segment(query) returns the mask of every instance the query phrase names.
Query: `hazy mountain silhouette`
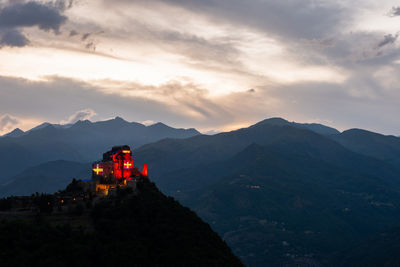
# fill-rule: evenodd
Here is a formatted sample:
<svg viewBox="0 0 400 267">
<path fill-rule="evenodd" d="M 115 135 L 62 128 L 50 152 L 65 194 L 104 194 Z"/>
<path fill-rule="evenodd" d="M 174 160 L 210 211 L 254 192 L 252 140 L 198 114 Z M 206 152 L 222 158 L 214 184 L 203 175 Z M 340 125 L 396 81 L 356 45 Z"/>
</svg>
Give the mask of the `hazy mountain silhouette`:
<svg viewBox="0 0 400 267">
<path fill-rule="evenodd" d="M 267 124 L 281 126 L 287 125 L 299 128 L 307 129 L 320 134 L 325 135 L 332 135 L 341 133 L 338 130 L 331 127 L 320 124 L 314 123 L 302 123 L 290 122 L 284 119 L 280 118 L 271 118 L 262 121 L 256 124 L 256 125 Z"/>
<path fill-rule="evenodd" d="M 100 122 L 80 121 L 68 127 L 62 127 L 59 125 L 43 124 L 18 137 L 8 137 L 0 138 L 0 168 L 3 170 L 0 176 L 0 181 L 18 174 L 26 168 L 32 166 L 49 161 L 60 160 L 65 160 L 83 162 L 89 162 L 94 160 L 101 156 L 104 151 L 115 145 L 122 144 L 127 144 L 134 148 L 150 142 L 153 142 L 165 138 L 184 138 L 200 134 L 194 129 L 177 129 L 169 127 L 163 124 L 159 124 L 148 126 L 133 122 L 128 122 L 117 116 L 115 119 Z"/>
<path fill-rule="evenodd" d="M 25 132 L 18 128 L 17 128 L 12 131 L 2 136 L 5 137 L 19 137 L 25 134 Z"/>
<path fill-rule="evenodd" d="M 44 163 L 27 169 L 15 176 L 0 187 L 0 197 L 3 197 L 12 195 L 17 196 L 30 195 L 36 192 L 45 193 L 53 193 L 66 187 L 70 183 L 72 178 L 83 179 L 91 177 L 91 163 L 80 163 L 60 160 Z"/>
<path fill-rule="evenodd" d="M 158 142 L 145 145 L 135 151 L 136 158 L 139 165 L 143 162 L 151 162 L 154 178 L 162 190 L 168 190 L 171 194 L 175 190 L 180 190 L 186 187 L 186 183 L 194 184 L 193 188 L 189 187 L 185 190 L 196 189 L 214 181 L 216 176 L 223 175 L 232 168 L 224 166 L 218 163 L 229 159 L 253 143 L 264 146 L 275 145 L 287 154 L 304 153 L 339 167 L 354 170 L 358 172 L 385 177 L 387 181 L 394 182 L 398 177 L 398 169 L 392 165 L 381 160 L 355 153 L 347 149 L 330 138 L 296 126 L 284 124 L 268 123 L 264 121 L 247 128 L 211 136 L 201 135 L 181 140 L 166 139 Z M 211 171 L 202 171 L 205 165 L 213 163 Z M 177 175 L 180 173 L 188 174 L 187 178 Z M 199 177 L 198 184 L 194 185 L 198 175 Z M 174 182 L 174 179 L 179 179 L 179 183 Z"/>
<path fill-rule="evenodd" d="M 59 129 L 65 129 L 70 127 L 74 124 L 53 124 L 46 122 L 43 123 L 27 131 L 28 132 L 30 132 L 38 130 L 45 128 L 49 126 L 52 126 Z"/>
<path fill-rule="evenodd" d="M 400 138 L 393 136 L 387 136 L 380 134 L 360 129 L 351 129 L 344 132 L 340 134 L 332 136 L 333 139 L 347 148 L 355 152 L 377 158 L 399 166 L 400 166 Z"/>
</svg>

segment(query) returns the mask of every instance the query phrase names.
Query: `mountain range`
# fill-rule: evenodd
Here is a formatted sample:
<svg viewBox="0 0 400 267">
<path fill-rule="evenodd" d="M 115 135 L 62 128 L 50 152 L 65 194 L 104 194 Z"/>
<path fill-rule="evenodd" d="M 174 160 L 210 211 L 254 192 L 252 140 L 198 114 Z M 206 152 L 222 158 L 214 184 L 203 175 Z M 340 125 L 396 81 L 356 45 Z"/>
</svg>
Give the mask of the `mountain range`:
<svg viewBox="0 0 400 267">
<path fill-rule="evenodd" d="M 136 143 L 134 153 L 135 164 L 140 166 L 145 162 L 149 164 L 149 173 L 162 191 L 179 199 L 181 203 L 193 209 L 223 237 L 239 257 L 249 266 L 352 266 L 367 253 L 361 244 L 389 229 L 400 225 L 400 137 L 388 136 L 359 129 L 353 129 L 342 132 L 320 124 L 305 124 L 290 122 L 280 118 L 272 118 L 243 129 L 212 135 L 202 135 L 194 130 L 178 130 L 182 135 L 157 138 L 142 140 Z M 54 172 L 65 172 L 66 176 L 80 177 L 85 175 L 84 164 L 65 161 L 53 161 L 27 170 L 7 180 L 7 184 L 0 188 L 0 194 L 5 195 L 40 191 L 56 191 L 57 182 L 62 187 L 66 180 Z M 116 131 L 112 123 L 103 128 L 89 122 L 80 122 L 67 129 L 55 129 L 64 132 L 63 138 L 77 157 L 64 158 L 59 154 L 57 159 L 87 162 L 116 144 L 125 143 L 129 135 L 121 132 L 106 140 L 100 145 L 88 140 L 98 140 L 100 135 L 105 139 L 106 133 Z M 34 134 L 33 143 L 50 138 L 45 132 L 36 131 L 25 136 L 14 138 L 0 138 L 0 145 L 5 140 L 17 140 Z M 90 125 L 95 131 L 74 130 L 86 125 Z M 70 146 L 69 138 L 80 141 Z M 164 125 L 158 125 L 156 132 L 163 130 Z M 51 157 L 51 153 L 45 150 L 41 152 Z M 63 166 L 69 164 L 68 172 Z M 122 119 L 110 121 L 116 123 Z M 128 128 L 117 128 L 122 131 Z M 52 186 L 49 180 L 55 181 Z M 30 155 L 22 153 L 26 158 Z M 358 252 L 352 256 L 353 250 Z"/>
<path fill-rule="evenodd" d="M 212 136 L 197 136 L 181 140 L 164 140 L 143 146 L 134 153 L 139 160 L 151 162 L 157 183 L 163 191 L 175 196 L 184 204 L 192 208 L 222 236 L 248 266 L 264 266 L 266 262 L 271 266 L 336 266 L 340 265 L 353 266 L 358 260 L 348 256 L 348 261 L 343 262 L 340 257 L 359 242 L 397 224 L 400 218 L 400 170 L 398 164 L 400 138 L 355 129 L 341 133 L 322 126 L 292 123 L 276 118 L 260 122 L 248 128 Z"/>
<path fill-rule="evenodd" d="M 78 122 L 72 125 L 62 125 L 45 123 L 31 130 L 24 133 L 17 129 L 6 135 L 0 139 L 0 168 L 2 171 L 0 175 L 0 183 L 18 174 L 27 168 L 50 161 L 61 160 L 80 162 L 89 162 L 97 159 L 112 146 L 122 144 L 126 144 L 136 148 L 144 144 L 160 140 L 166 138 L 185 138 L 200 134 L 194 129 L 176 129 L 160 123 L 149 126 L 133 122 L 128 122 L 117 116 L 115 119 L 93 123 L 87 120 Z"/>
</svg>

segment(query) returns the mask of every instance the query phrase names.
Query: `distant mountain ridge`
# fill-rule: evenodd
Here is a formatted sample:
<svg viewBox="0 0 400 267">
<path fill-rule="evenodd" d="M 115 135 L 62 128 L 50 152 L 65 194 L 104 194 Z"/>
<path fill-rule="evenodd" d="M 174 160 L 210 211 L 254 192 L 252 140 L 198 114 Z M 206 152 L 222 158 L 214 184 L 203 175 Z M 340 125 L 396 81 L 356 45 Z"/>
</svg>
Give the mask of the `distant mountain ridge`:
<svg viewBox="0 0 400 267">
<path fill-rule="evenodd" d="M 337 135 L 331 136 L 332 139 L 349 149 L 355 152 L 366 155 L 371 156 L 383 160 L 395 165 L 400 166 L 400 139 L 399 137 L 384 135 L 360 129 L 351 129 L 343 132 Z"/>
<path fill-rule="evenodd" d="M 13 136 L 6 136 L 0 139 L 0 169 L 2 169 L 0 176 L 0 182 L 17 174 L 24 170 L 25 168 L 49 161 L 60 160 L 66 160 L 78 162 L 89 162 L 95 160 L 111 147 L 120 144 L 127 144 L 134 148 L 138 147 L 147 143 L 154 142 L 166 138 L 185 138 L 201 134 L 196 129 L 179 129 L 173 128 L 161 123 L 149 126 L 133 122 L 128 122 L 119 117 L 115 117 L 117 118 L 105 121 L 91 122 L 87 120 L 83 121 L 79 121 L 72 125 L 56 125 L 45 123 L 24 133 L 18 130 L 13 132 Z"/>
<path fill-rule="evenodd" d="M 292 139 L 303 138 L 308 134 L 309 143 L 318 143 L 322 136 L 326 138 L 324 142 L 328 144 L 329 139 L 356 153 L 373 158 L 392 164 L 384 172 L 390 171 L 396 163 L 400 162 L 400 138 L 373 133 L 363 130 L 351 129 L 341 133 L 333 128 L 318 124 L 305 124 L 290 122 L 281 118 L 272 118 L 261 121 L 252 126 L 227 133 L 222 133 L 210 136 L 206 135 L 200 135 L 195 129 L 174 129 L 162 123 L 158 123 L 148 126 L 134 122 L 130 123 L 117 116 L 115 119 L 93 123 L 89 121 L 80 121 L 67 127 L 63 127 L 46 123 L 32 129 L 27 134 L 18 138 L 0 138 L 0 152 L 7 150 L 14 154 L 14 162 L 6 162 L 11 159 L 7 153 L 0 154 L 0 158 L 6 157 L 5 161 L 0 161 L 0 165 L 5 165 L 5 173 L 14 163 L 20 167 L 9 172 L 8 178 L 21 172 L 27 167 L 58 159 L 76 162 L 89 162 L 97 158 L 106 150 L 116 144 L 130 144 L 135 150 L 135 161 L 139 165 L 145 162 L 151 162 L 155 176 L 176 176 L 177 172 L 184 172 L 188 174 L 200 171 L 201 166 L 228 159 L 245 148 L 252 143 L 266 145 L 278 142 L 287 142 Z M 200 186 L 213 181 L 214 173 L 222 173 L 228 170 L 223 167 L 216 165 L 216 171 L 197 181 Z M 317 148 L 327 153 L 335 154 L 338 146 L 331 144 L 332 148 Z M 166 188 L 163 185 L 164 181 L 159 180 L 160 185 L 163 190 L 169 188 L 174 190 L 174 183 L 167 182 Z M 180 182 L 182 188 L 186 187 L 185 182 Z M 374 168 L 365 167 L 374 173 Z M 330 160 L 341 160 L 334 157 Z M 171 138 L 161 141 L 164 137 Z M 193 186 L 195 181 L 189 181 Z M 150 143 L 154 139 L 157 143 Z M 176 137 L 183 140 L 174 140 Z M 197 166 L 197 170 L 191 168 Z"/>
<path fill-rule="evenodd" d="M 2 136 L 3 137 L 19 137 L 25 134 L 25 132 L 18 128 L 17 128 L 12 131 Z"/>
<path fill-rule="evenodd" d="M 41 124 L 32 128 L 32 129 L 26 131 L 26 132 L 20 129 L 21 128 L 16 128 L 10 132 L 5 134 L 2 136 L 0 136 L 0 138 L 3 137 L 19 137 L 27 134 L 33 131 L 39 130 L 49 126 L 51 126 L 56 128 L 65 129 L 70 127 L 74 124 L 54 124 L 46 122 L 45 122 Z"/>
<path fill-rule="evenodd" d="M 292 127 L 307 129 L 320 134 L 324 135 L 328 135 L 341 134 L 339 133 L 341 132 L 334 128 L 320 124 L 316 123 L 302 123 L 290 122 L 282 118 L 277 117 L 273 118 L 272 118 L 261 121 L 252 126 L 255 126 L 265 124 L 283 126 L 287 125 L 290 126 L 294 126 Z"/>
<path fill-rule="evenodd" d="M 373 173 L 377 173 L 378 168 L 373 167 L 377 164 L 383 166 L 378 169 L 384 173 L 391 172 L 390 177 L 394 177 L 395 167 L 368 155 L 363 155 L 347 149 L 333 140 L 331 136 L 321 135 L 313 131 L 303 127 L 299 127 L 282 119 L 272 119 L 263 121 L 249 127 L 230 132 L 222 133 L 211 136 L 201 135 L 181 140 L 166 139 L 158 142 L 145 145 L 134 151 L 140 166 L 144 161 L 152 163 L 155 174 L 155 178 L 167 176 L 167 177 L 174 176 L 178 173 L 197 166 L 226 160 L 238 153 L 253 143 L 259 144 L 264 146 L 269 145 L 279 145 L 284 149 L 288 149 L 290 153 L 295 153 L 297 149 L 307 149 L 309 153 L 336 164 L 352 168 L 362 163 L 359 169 L 364 169 Z M 164 188 L 164 180 L 156 180 L 162 190 L 169 189 L 173 190 L 174 183 L 170 183 L 169 179 L 165 179 L 166 183 Z M 207 174 L 203 181 L 213 181 L 206 177 L 214 176 Z M 184 180 L 179 184 L 184 186 Z M 364 162 L 370 162 L 365 165 Z"/>
<path fill-rule="evenodd" d="M 0 187 L 0 197 L 4 197 L 12 195 L 15 196 L 19 196 L 30 195 L 36 192 L 45 193 L 53 193 L 65 187 L 70 183 L 72 178 L 81 179 L 86 179 L 91 177 L 91 163 L 81 163 L 69 161 L 59 160 L 58 161 L 54 161 L 43 163 L 33 167 L 28 168 L 19 174 L 10 179 Z"/>
<path fill-rule="evenodd" d="M 70 127 L 74 124 L 54 124 L 46 122 L 44 123 L 43 123 L 27 131 L 27 133 L 38 130 L 42 129 L 49 126 L 53 126 L 53 127 L 61 129 L 65 129 Z"/>
</svg>

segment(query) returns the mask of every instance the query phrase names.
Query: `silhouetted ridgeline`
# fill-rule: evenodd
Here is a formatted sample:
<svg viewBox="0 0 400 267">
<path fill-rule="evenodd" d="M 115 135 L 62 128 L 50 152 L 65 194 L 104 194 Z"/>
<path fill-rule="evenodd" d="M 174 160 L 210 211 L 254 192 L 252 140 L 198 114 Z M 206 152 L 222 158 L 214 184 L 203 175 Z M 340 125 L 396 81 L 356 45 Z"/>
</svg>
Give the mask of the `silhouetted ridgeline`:
<svg viewBox="0 0 400 267">
<path fill-rule="evenodd" d="M 45 123 L 27 132 L 23 133 L 17 130 L 3 137 L 0 137 L 0 168 L 2 171 L 0 174 L 0 184 L 4 181 L 16 175 L 29 167 L 50 161 L 63 160 L 79 162 L 90 162 L 98 158 L 97 156 L 116 144 L 126 144 L 136 148 L 144 144 L 160 140 L 166 138 L 185 138 L 197 135 L 200 133 L 194 129 L 179 129 L 173 128 L 161 123 L 157 123 L 149 126 L 134 122 L 128 122 L 119 117 L 107 121 L 91 122 L 87 120 L 78 122 L 72 125 L 56 125 Z"/>
<path fill-rule="evenodd" d="M 161 194 L 154 184 L 146 180 L 138 184 L 138 192 L 132 193 L 132 189 L 120 190 L 115 196 L 104 199 L 80 199 L 74 196 L 74 200 L 78 202 L 60 212 L 59 203 L 53 203 L 56 198 L 51 195 L 37 195 L 31 197 L 38 205 L 37 213 L 29 211 L 14 213 L 1 213 L 0 232 L 0 266 L 147 266 L 244 266 L 216 233 L 193 212 L 182 206 L 172 198 Z M 13 199 L 4 200 L 0 201 L 0 208 L 8 210 L 12 204 Z M 79 192 L 75 185 L 68 188 L 71 194 Z M 46 204 L 52 208 L 46 208 Z"/>
</svg>

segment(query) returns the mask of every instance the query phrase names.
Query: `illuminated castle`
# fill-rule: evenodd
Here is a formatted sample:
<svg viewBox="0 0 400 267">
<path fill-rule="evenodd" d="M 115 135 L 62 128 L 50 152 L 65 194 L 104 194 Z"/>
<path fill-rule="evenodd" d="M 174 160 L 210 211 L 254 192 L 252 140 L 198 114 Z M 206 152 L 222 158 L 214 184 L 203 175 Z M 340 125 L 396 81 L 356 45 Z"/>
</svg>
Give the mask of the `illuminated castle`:
<svg viewBox="0 0 400 267">
<path fill-rule="evenodd" d="M 129 146 L 126 145 L 122 146 L 115 146 L 109 151 L 103 154 L 103 159 L 100 161 L 94 162 L 92 168 L 92 180 L 95 184 L 96 188 L 95 189 L 98 194 L 108 195 L 113 190 L 118 187 L 123 187 L 128 186 L 135 187 L 136 183 L 138 179 L 147 178 L 147 164 L 144 164 L 142 172 L 140 172 L 138 168 L 133 166 L 132 152 Z"/>
</svg>

